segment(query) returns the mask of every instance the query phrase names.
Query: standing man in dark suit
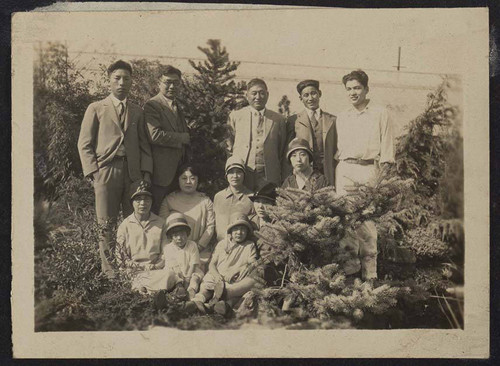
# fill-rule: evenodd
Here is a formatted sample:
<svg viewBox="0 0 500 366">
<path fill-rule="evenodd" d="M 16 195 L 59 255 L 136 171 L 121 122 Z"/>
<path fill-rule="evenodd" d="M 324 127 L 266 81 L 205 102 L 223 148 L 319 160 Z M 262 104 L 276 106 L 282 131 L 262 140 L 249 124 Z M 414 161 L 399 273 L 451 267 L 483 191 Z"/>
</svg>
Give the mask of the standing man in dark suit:
<svg viewBox="0 0 500 366">
<path fill-rule="evenodd" d="M 133 212 L 129 191 L 131 183 L 143 179 L 149 182 L 153 166 L 150 147 L 146 135 L 142 108 L 126 100 L 132 84 L 132 70 L 131 65 L 119 59 L 107 69 L 110 84 L 111 94 L 103 100 L 91 104 L 87 109 L 82 122 L 78 143 L 78 148 L 83 169 L 83 174 L 94 184 L 96 214 L 98 223 L 101 227 L 99 238 L 99 248 L 102 271 L 110 277 L 114 275 L 108 260 L 109 250 L 113 244 L 112 233 L 121 207 L 125 218 Z"/>
<path fill-rule="evenodd" d="M 173 181 L 178 167 L 185 158 L 186 152 L 186 148 L 190 142 L 190 137 L 187 125 L 181 111 L 178 107 L 176 100 L 181 86 L 181 71 L 172 66 L 168 65 L 162 70 L 159 80 L 159 93 L 145 103 L 144 108 L 146 125 L 152 150 L 154 171 L 153 169 L 152 187 L 153 201 L 152 212 L 158 214 L 160 206 L 165 196 L 172 191 L 171 185 Z"/>
<path fill-rule="evenodd" d="M 265 108 L 269 95 L 266 83 L 260 79 L 253 79 L 248 82 L 246 96 L 249 106 L 245 107 L 230 114 L 228 123 L 234 137 L 228 140 L 228 146 L 233 155 L 243 160 L 246 170 L 244 185 L 251 190 L 255 190 L 267 182 L 272 182 L 279 187 L 284 177 L 284 158 L 287 145 L 287 138 L 285 118 L 281 114 Z"/>
<path fill-rule="evenodd" d="M 337 151 L 336 117 L 322 110 L 319 105 L 322 94 L 319 88 L 319 82 L 315 80 L 305 80 L 298 83 L 297 88 L 301 100 L 305 106 L 305 110 L 289 118 L 289 128 L 292 129 L 292 135 L 307 141 L 312 149 L 313 155 L 313 165 L 315 169 L 324 174 L 331 186 L 335 186 L 335 161 L 334 157 Z"/>
</svg>

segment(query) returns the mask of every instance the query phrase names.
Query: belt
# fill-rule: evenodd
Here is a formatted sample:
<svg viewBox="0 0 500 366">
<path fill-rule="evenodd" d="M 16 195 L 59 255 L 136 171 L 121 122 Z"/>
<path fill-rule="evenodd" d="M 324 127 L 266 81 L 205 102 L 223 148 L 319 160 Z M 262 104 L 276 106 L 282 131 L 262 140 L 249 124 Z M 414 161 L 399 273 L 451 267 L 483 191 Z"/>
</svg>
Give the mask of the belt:
<svg viewBox="0 0 500 366">
<path fill-rule="evenodd" d="M 370 159 L 368 160 L 352 158 L 346 158 L 348 159 L 344 159 L 343 161 L 350 164 L 369 165 L 373 165 L 375 161 L 374 159 Z"/>
</svg>

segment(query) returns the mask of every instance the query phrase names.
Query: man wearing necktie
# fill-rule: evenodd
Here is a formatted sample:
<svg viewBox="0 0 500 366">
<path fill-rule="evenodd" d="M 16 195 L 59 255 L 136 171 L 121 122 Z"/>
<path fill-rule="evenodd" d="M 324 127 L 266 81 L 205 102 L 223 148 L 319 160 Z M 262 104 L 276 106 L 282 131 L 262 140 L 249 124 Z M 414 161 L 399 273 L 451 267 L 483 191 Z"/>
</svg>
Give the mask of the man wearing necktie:
<svg viewBox="0 0 500 366">
<path fill-rule="evenodd" d="M 153 158 L 153 168 L 152 187 L 153 201 L 152 212 L 158 214 L 162 202 L 165 196 L 172 191 L 174 179 L 179 165 L 186 160 L 186 151 L 190 142 L 190 135 L 182 113 L 178 108 L 176 100 L 181 87 L 181 71 L 169 65 L 162 70 L 158 81 L 159 93 L 147 101 L 144 106 L 145 120 Z"/>
<path fill-rule="evenodd" d="M 286 126 L 285 118 L 281 114 L 265 108 L 269 95 L 266 83 L 260 79 L 253 79 L 248 82 L 246 96 L 249 106 L 233 112 L 229 115 L 228 125 L 232 131 L 231 138 L 227 140 L 228 147 L 233 156 L 237 156 L 245 162 L 246 172 L 244 185 L 253 191 L 267 182 L 272 182 L 279 186 L 285 176 L 283 170 L 285 166 L 284 159 L 287 141 Z"/>
<path fill-rule="evenodd" d="M 90 104 L 86 111 L 82 123 L 78 143 L 78 147 L 84 175 L 93 184 L 95 193 L 95 205 L 97 220 L 100 227 L 99 234 L 99 248 L 102 269 L 108 276 L 113 277 L 113 271 L 108 260 L 108 254 L 113 245 L 113 231 L 121 207 L 124 218 L 133 212 L 129 191 L 131 183 L 143 179 L 149 182 L 153 167 L 150 147 L 146 136 L 143 112 L 141 108 L 126 99 L 132 84 L 132 69 L 129 63 L 119 60 L 108 67 L 108 72 L 111 94 L 103 100 Z"/>
<path fill-rule="evenodd" d="M 313 80 L 305 80 L 298 83 L 297 88 L 299 96 L 305 107 L 304 111 L 290 117 L 288 124 L 292 136 L 306 140 L 312 149 L 313 155 L 313 165 L 315 169 L 324 174 L 331 186 L 335 186 L 335 162 L 334 157 L 337 150 L 337 143 L 336 120 L 335 116 L 322 110 L 319 105 L 322 93 L 319 87 L 319 81 Z"/>
</svg>

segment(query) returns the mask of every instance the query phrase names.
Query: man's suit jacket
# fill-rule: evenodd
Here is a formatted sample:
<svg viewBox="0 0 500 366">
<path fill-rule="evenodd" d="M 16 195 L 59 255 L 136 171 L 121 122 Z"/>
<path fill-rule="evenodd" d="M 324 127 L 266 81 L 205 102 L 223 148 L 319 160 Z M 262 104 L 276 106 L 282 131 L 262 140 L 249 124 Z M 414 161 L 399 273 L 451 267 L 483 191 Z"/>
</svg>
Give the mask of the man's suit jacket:
<svg viewBox="0 0 500 366">
<path fill-rule="evenodd" d="M 150 147 L 146 135 L 142 108 L 128 101 L 123 131 L 120 125 L 119 118 L 110 96 L 104 99 L 90 104 L 86 111 L 82 123 L 78 143 L 78 147 L 84 176 L 89 176 L 111 162 L 115 156 L 119 146 L 123 143 L 127 157 L 129 176 L 132 181 L 140 180 L 143 176 L 142 172 L 152 172 L 153 166 Z"/>
<path fill-rule="evenodd" d="M 324 157 L 324 164 L 323 162 L 324 173 L 330 185 L 334 186 L 335 182 L 335 163 L 334 156 L 337 150 L 336 116 L 323 111 L 320 120 L 321 118 L 323 139 Z M 309 118 L 307 112 L 304 110 L 298 114 L 294 115 L 289 118 L 289 125 L 292 130 L 294 137 L 302 138 L 308 141 L 312 150 L 313 148 L 313 137 L 311 133 Z"/>
<path fill-rule="evenodd" d="M 151 144 L 153 159 L 153 184 L 165 187 L 171 183 L 175 176 L 179 163 L 183 160 L 185 153 L 185 145 L 181 142 L 182 136 L 189 132 L 182 113 L 179 109 L 177 118 L 161 94 L 158 94 L 147 101 L 144 106 L 145 119 L 149 140 Z M 176 118 L 181 122 L 177 125 Z"/>
<path fill-rule="evenodd" d="M 280 186 L 284 177 L 282 171 L 284 167 L 285 152 L 287 140 L 285 118 L 280 114 L 266 108 L 264 115 L 264 145 L 263 152 L 264 156 L 266 180 L 274 183 Z M 251 136 L 251 123 L 258 123 L 258 118 L 257 111 L 251 107 L 247 106 L 239 110 L 231 112 L 228 123 L 232 130 L 233 137 L 228 142 L 228 146 L 233 155 L 239 157 L 247 163 L 250 150 Z"/>
</svg>

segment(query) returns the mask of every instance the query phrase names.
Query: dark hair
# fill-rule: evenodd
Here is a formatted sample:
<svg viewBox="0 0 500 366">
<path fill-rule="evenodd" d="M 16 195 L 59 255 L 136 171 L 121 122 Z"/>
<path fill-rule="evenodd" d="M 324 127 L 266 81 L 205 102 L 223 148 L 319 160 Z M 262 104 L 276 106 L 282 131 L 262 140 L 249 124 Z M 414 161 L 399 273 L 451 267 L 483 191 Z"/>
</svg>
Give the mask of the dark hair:
<svg viewBox="0 0 500 366">
<path fill-rule="evenodd" d="M 199 180 L 200 178 L 200 171 L 199 167 L 196 164 L 188 163 L 180 166 L 178 170 L 178 177 L 187 171 L 191 172 L 192 174 L 198 177 Z"/>
<path fill-rule="evenodd" d="M 110 65 L 107 70 L 108 77 L 116 70 L 121 69 L 129 71 L 130 75 L 132 75 L 132 68 L 130 64 L 122 60 L 118 60 Z"/>
<path fill-rule="evenodd" d="M 185 163 L 178 168 L 173 184 L 172 188 L 175 190 L 180 190 L 179 179 L 182 174 L 187 171 L 191 172 L 191 173 L 197 177 L 198 177 L 198 186 L 199 188 L 202 177 L 200 174 L 200 169 L 197 164 L 189 163 Z"/>
<path fill-rule="evenodd" d="M 163 75 L 174 74 L 181 78 L 182 74 L 180 70 L 170 65 L 166 65 L 160 69 L 160 73 L 159 78 L 160 78 L 160 80 Z"/>
<path fill-rule="evenodd" d="M 369 86 L 368 85 L 368 81 L 369 79 L 367 74 L 363 71 L 359 69 L 353 71 L 346 75 L 342 78 L 342 82 L 345 86 L 347 82 L 352 80 L 356 80 L 365 87 Z"/>
<path fill-rule="evenodd" d="M 250 80 L 247 85 L 247 90 L 248 90 L 254 86 L 256 85 L 260 85 L 264 87 L 266 90 L 267 91 L 268 89 L 266 84 L 264 80 L 257 78 L 253 78 L 255 79 Z"/>
</svg>

